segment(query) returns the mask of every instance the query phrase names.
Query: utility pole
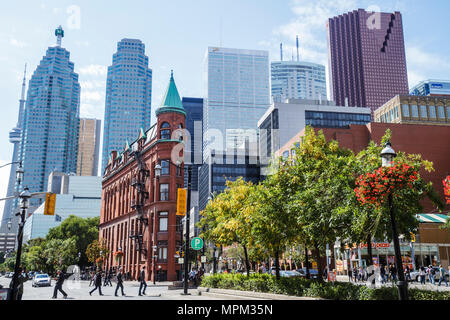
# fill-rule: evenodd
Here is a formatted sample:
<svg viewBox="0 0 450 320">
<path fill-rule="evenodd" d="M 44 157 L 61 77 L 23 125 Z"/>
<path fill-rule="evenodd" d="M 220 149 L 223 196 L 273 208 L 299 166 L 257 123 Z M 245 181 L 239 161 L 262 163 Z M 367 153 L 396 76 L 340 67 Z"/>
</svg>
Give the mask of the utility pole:
<svg viewBox="0 0 450 320">
<path fill-rule="evenodd" d="M 188 182 L 187 195 L 186 218 L 186 223 L 185 246 L 185 250 L 184 273 L 184 295 L 188 295 L 188 291 L 189 281 L 188 277 L 189 269 L 189 249 L 190 229 L 189 231 L 190 223 L 190 215 L 191 193 L 191 179 L 192 169 L 190 165 L 188 165 Z"/>
</svg>

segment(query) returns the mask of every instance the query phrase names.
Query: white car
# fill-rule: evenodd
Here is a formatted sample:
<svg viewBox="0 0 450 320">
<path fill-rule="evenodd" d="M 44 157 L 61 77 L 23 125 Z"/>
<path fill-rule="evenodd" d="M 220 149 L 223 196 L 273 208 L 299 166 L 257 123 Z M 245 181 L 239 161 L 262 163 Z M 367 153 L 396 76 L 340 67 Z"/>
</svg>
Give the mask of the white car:
<svg viewBox="0 0 450 320">
<path fill-rule="evenodd" d="M 32 286 L 34 287 L 47 286 L 51 286 L 51 279 L 49 275 L 47 274 L 36 274 L 33 279 L 32 282 Z"/>
</svg>

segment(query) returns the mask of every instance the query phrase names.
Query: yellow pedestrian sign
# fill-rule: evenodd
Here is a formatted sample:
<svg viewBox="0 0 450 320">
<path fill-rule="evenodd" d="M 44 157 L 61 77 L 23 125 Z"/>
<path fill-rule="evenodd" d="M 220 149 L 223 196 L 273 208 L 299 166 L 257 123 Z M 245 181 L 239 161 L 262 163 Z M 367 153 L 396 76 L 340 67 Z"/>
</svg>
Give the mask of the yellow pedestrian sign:
<svg viewBox="0 0 450 320">
<path fill-rule="evenodd" d="M 175 213 L 179 216 L 185 216 L 186 214 L 186 206 L 187 194 L 187 190 L 183 188 L 178 188 L 177 193 L 177 213 Z"/>
<path fill-rule="evenodd" d="M 55 215 L 55 208 L 56 198 L 56 194 L 52 193 L 46 193 L 45 196 L 45 202 L 44 211 L 44 215 Z"/>
</svg>

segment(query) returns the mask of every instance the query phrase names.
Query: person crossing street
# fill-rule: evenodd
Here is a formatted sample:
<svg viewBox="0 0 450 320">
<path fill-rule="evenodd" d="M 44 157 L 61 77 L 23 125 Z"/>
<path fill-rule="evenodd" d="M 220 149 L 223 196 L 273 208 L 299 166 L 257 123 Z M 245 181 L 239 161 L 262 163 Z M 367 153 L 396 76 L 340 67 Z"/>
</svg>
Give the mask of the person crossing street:
<svg viewBox="0 0 450 320">
<path fill-rule="evenodd" d="M 105 275 L 104 286 L 112 286 L 111 277 L 111 271 L 107 271 L 106 273 L 105 271 Z"/>
<path fill-rule="evenodd" d="M 139 296 L 145 295 L 145 291 L 147 287 L 147 285 L 145 281 L 145 266 L 143 266 L 138 279 L 140 282 L 139 292 Z M 141 291 L 143 289 L 142 293 L 141 295 Z"/>
<path fill-rule="evenodd" d="M 94 283 L 95 286 L 93 290 L 92 289 L 89 293 L 91 296 L 93 292 L 98 289 L 99 291 L 99 295 L 102 296 L 103 296 L 101 289 L 102 283 L 102 271 L 100 270 L 99 269 L 95 276 Z"/>
<path fill-rule="evenodd" d="M 121 268 L 120 266 L 119 271 L 116 277 L 117 277 L 117 285 L 115 291 L 115 296 L 118 296 L 118 291 L 120 287 L 122 295 L 123 296 L 125 296 L 123 284 L 123 279 L 122 266 Z"/>
<path fill-rule="evenodd" d="M 52 299 L 56 299 L 57 297 L 57 292 L 59 291 L 63 294 L 63 298 L 66 299 L 67 299 L 68 295 L 67 294 L 62 288 L 63 282 L 64 284 L 65 277 L 64 273 L 60 270 L 58 270 L 57 275 L 57 280 L 55 286 L 53 295 Z"/>
</svg>

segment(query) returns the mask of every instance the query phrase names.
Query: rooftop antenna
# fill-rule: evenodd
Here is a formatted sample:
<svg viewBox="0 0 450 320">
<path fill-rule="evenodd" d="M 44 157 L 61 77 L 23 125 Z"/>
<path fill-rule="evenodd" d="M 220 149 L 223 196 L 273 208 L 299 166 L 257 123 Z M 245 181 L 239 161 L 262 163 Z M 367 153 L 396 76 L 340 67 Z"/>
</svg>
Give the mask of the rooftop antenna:
<svg viewBox="0 0 450 320">
<path fill-rule="evenodd" d="M 280 53 L 281 61 L 283 61 L 283 52 L 282 43 L 280 43 Z"/>
<path fill-rule="evenodd" d="M 64 37 L 64 29 L 63 31 L 61 24 L 55 31 L 55 35 L 57 38 L 57 46 L 60 47 L 61 47 L 62 38 Z"/>
<path fill-rule="evenodd" d="M 299 39 L 297 34 L 296 38 L 296 42 L 297 54 L 297 63 L 299 60 Z"/>
</svg>

